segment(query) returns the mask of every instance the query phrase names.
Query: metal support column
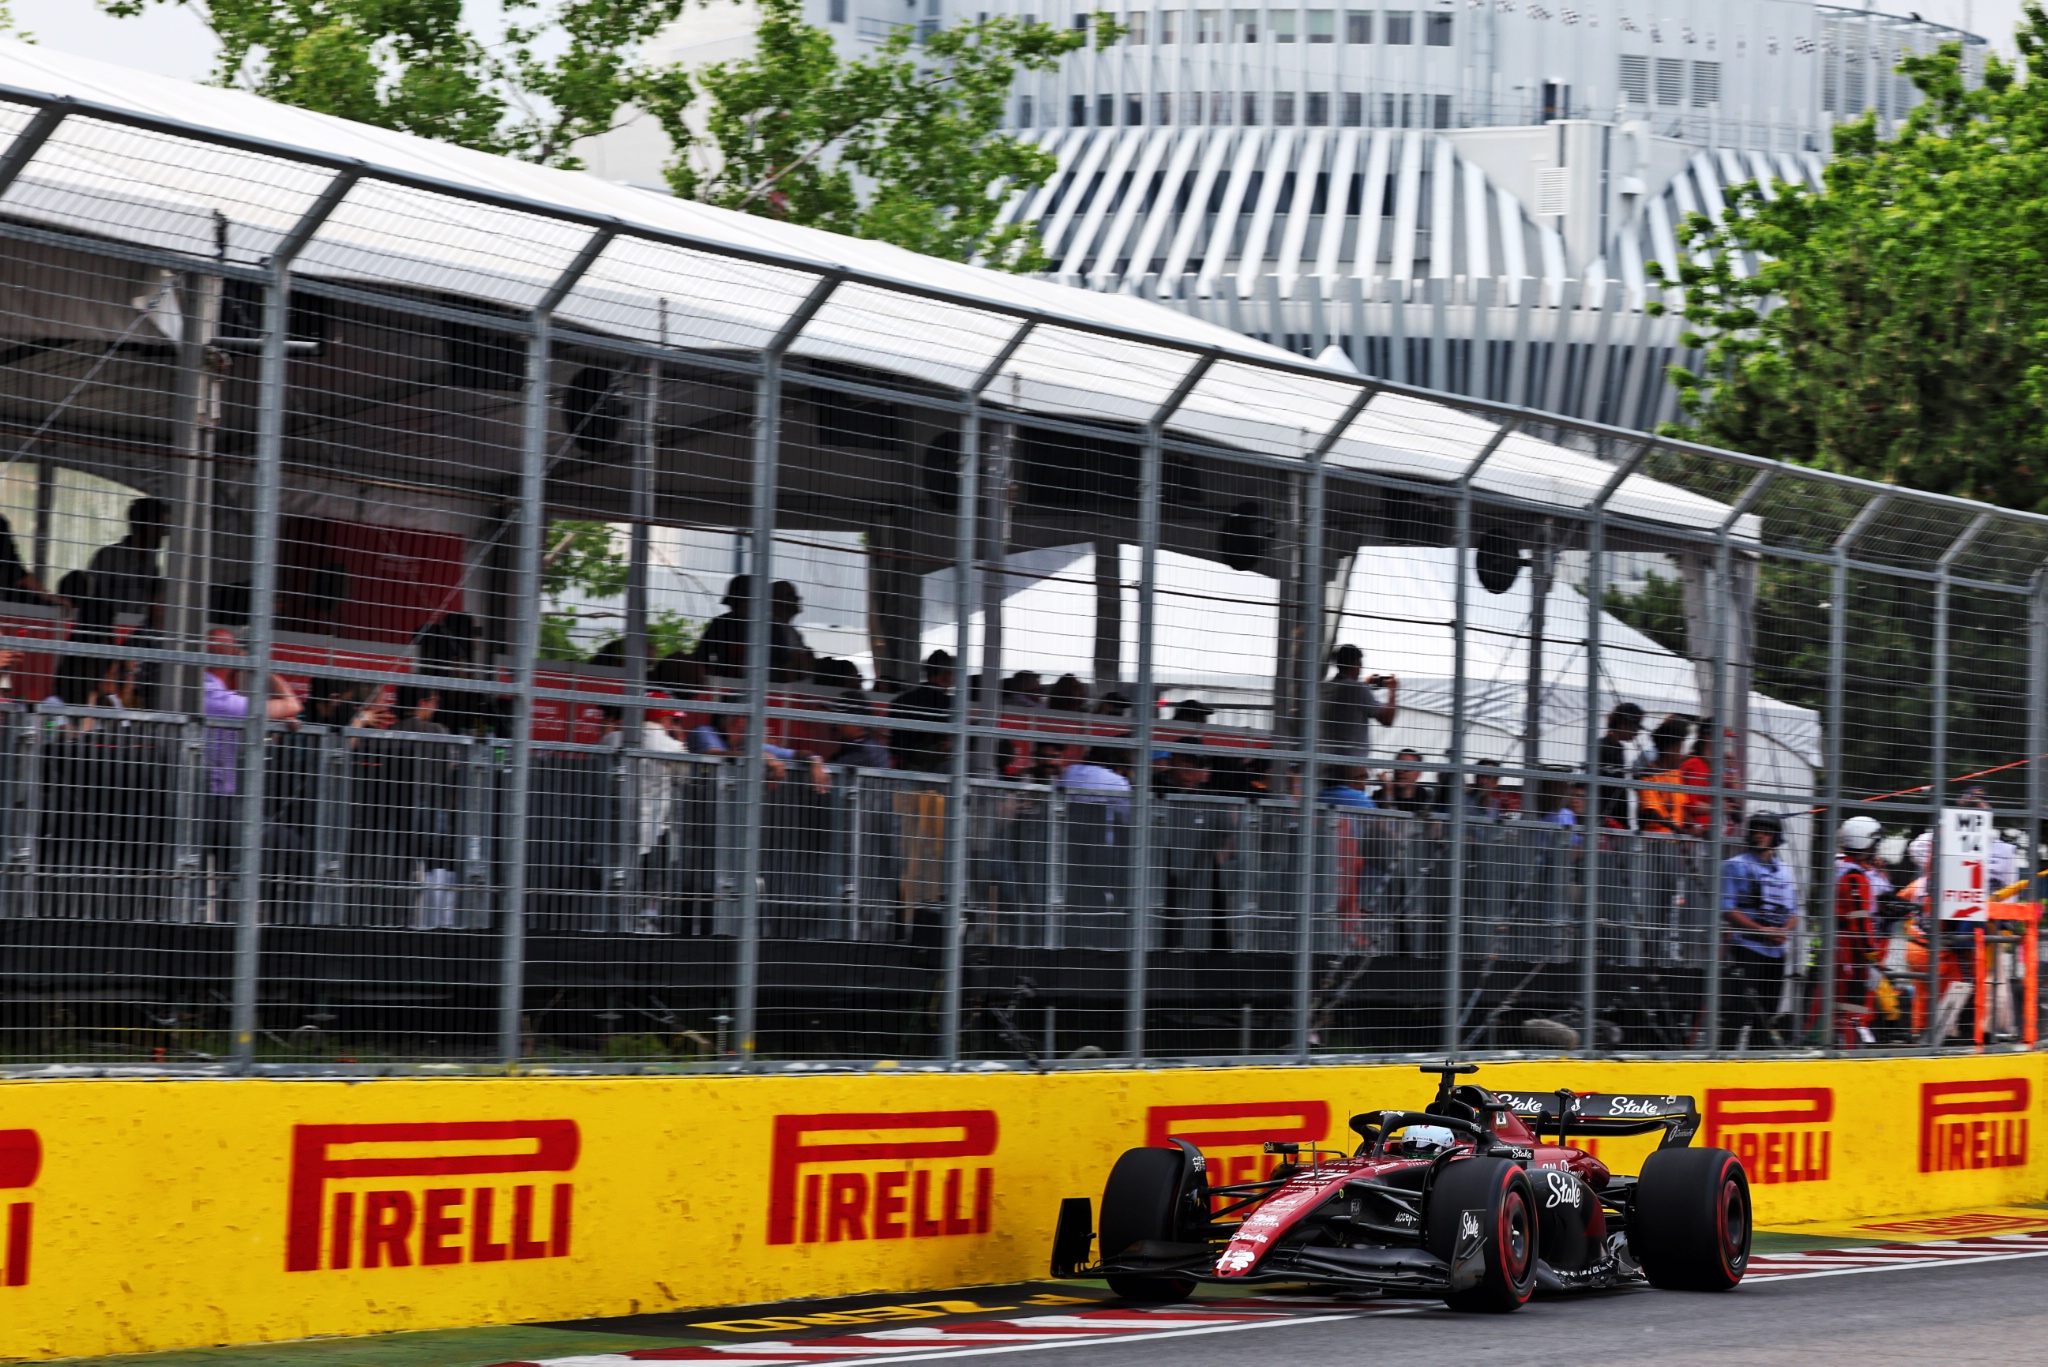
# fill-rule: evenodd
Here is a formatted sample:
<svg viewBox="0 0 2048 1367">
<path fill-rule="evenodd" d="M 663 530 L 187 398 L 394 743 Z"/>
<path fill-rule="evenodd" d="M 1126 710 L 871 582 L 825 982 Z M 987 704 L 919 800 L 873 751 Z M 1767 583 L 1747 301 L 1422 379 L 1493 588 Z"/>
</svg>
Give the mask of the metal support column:
<svg viewBox="0 0 2048 1367">
<path fill-rule="evenodd" d="M 1921 1043 L 1928 1048 L 1940 1047 L 1941 968 L 1944 930 L 1940 914 L 1943 898 L 1942 861 L 1943 857 L 1942 814 L 1946 799 L 1949 645 L 1951 606 L 1951 574 L 1956 561 L 1991 521 L 1991 513 L 1979 513 L 1964 531 L 1944 550 L 1935 567 L 1935 610 L 1931 691 L 1929 798 L 1931 840 L 1925 886 L 1926 943 L 1928 952 L 1926 978 L 1921 987 L 1926 1007 L 1927 1032 Z"/>
<path fill-rule="evenodd" d="M 1160 490 L 1165 426 L 1217 359 L 1216 352 L 1201 354 L 1147 424 L 1140 471 L 1140 565 L 1135 680 L 1132 696 L 1133 743 L 1129 896 L 1130 962 L 1126 1030 L 1128 1055 L 1133 1065 L 1142 1064 L 1145 1052 L 1147 977 L 1152 884 L 1151 756 L 1157 712 L 1154 678 L 1157 562 L 1160 537 Z"/>
<path fill-rule="evenodd" d="M 1811 835 L 1815 873 L 1830 868 L 1824 851 L 1831 848 L 1844 818 L 1841 811 L 1845 721 L 1845 679 L 1848 602 L 1848 559 L 1851 545 L 1889 500 L 1880 495 L 1865 505 L 1835 541 L 1830 572 L 1828 673 L 1825 722 L 1823 792 L 1826 824 Z M 1832 1049 L 1836 1041 L 1837 1000 L 1836 963 L 1838 927 L 1834 909 L 1834 878 L 1817 878 L 1811 904 L 1823 930 L 1821 972 L 1823 1048 Z"/>
<path fill-rule="evenodd" d="M 1311 1055 L 1315 916 L 1319 903 L 1320 823 L 1318 819 L 1321 678 L 1328 653 L 1324 623 L 1327 558 L 1325 531 L 1327 495 L 1327 455 L 1378 391 L 1377 385 L 1363 385 L 1352 397 L 1341 416 L 1305 455 L 1306 496 L 1300 595 L 1301 620 L 1296 665 L 1301 727 L 1300 847 L 1302 870 L 1294 952 L 1292 993 L 1296 1007 L 1291 1052 L 1304 1063 Z"/>
<path fill-rule="evenodd" d="M 1598 748 L 1603 729 L 1601 698 L 1601 663 L 1602 583 L 1605 572 L 1605 509 L 1609 500 L 1649 452 L 1644 445 L 1620 462 L 1589 506 L 1587 533 L 1588 565 L 1584 596 L 1586 600 L 1585 765 L 1588 780 L 1587 835 L 1584 852 L 1585 902 L 1580 988 L 1582 1033 L 1579 1043 L 1582 1054 L 1596 1053 L 1596 999 L 1600 901 L 1599 856 L 1602 834 Z M 1536 771 L 1532 766 L 1524 777 L 1525 800 L 1532 791 Z"/>
<path fill-rule="evenodd" d="M 2042 859 L 2043 807 L 2048 804 L 2048 765 L 2042 757 L 2048 752 L 2048 565 L 2036 570 L 2030 585 L 2027 684 L 2027 712 L 2028 758 L 2026 789 L 2027 887 L 2021 895 L 2023 900 L 2040 902 L 2045 896 Z"/>
<path fill-rule="evenodd" d="M 616 234 L 611 229 L 596 230 L 532 309 L 524 378 L 515 580 L 510 754 L 500 839 L 505 879 L 500 943 L 497 1054 L 504 1064 L 515 1067 L 523 1056 L 522 1032 L 525 923 L 528 879 L 527 830 L 531 790 L 535 662 L 539 645 L 543 543 L 546 527 L 546 485 L 551 456 L 551 314 Z"/>
<path fill-rule="evenodd" d="M 1709 791 L 1711 807 L 1708 864 L 1708 959 L 1706 967 L 1705 1048 L 1711 1054 L 1719 1051 L 1724 922 L 1721 905 L 1726 831 L 1729 717 L 1732 704 L 1729 671 L 1732 591 L 1731 540 L 1732 530 L 1772 481 L 1775 472 L 1764 471 L 1750 482 L 1716 531 L 1715 569 L 1710 591 L 1708 611 L 1712 641 L 1710 719 L 1715 730 L 1710 749 L 1711 762 Z"/>
<path fill-rule="evenodd" d="M 840 276 L 826 275 L 816 285 L 763 349 L 756 384 L 752 438 L 751 527 L 748 566 L 750 581 L 746 677 L 746 732 L 741 757 L 739 896 L 740 921 L 734 993 L 736 1047 L 744 1066 L 751 1067 L 757 1050 L 762 840 L 765 797 L 766 713 L 771 669 L 773 552 L 781 434 L 782 364 L 786 351 L 839 284 Z"/>
<path fill-rule="evenodd" d="M 1439 776 L 1439 788 L 1448 807 L 1449 847 L 1443 1049 L 1447 1058 L 1456 1059 L 1461 1051 L 1462 944 L 1466 822 L 1465 765 L 1467 670 L 1468 561 L 1470 557 L 1473 482 L 1497 450 L 1518 427 L 1510 421 L 1499 428 L 1458 478 L 1454 551 L 1453 684 L 1447 770 Z"/>
<path fill-rule="evenodd" d="M 287 339 L 291 264 L 355 183 L 356 174 L 346 172 L 336 175 L 281 241 L 271 259 L 263 294 L 250 548 L 249 671 L 245 686 L 248 706 L 237 748 L 235 771 L 238 776 L 236 916 L 230 1007 L 231 1073 L 247 1073 L 253 1066 L 260 980 L 263 819 L 267 776 L 264 746 L 275 642 L 275 592 L 282 477 L 284 420 L 288 399 Z"/>
<path fill-rule="evenodd" d="M 949 786 L 945 829 L 947 872 L 945 951 L 941 988 L 941 1057 L 950 1065 L 961 1059 L 964 939 L 966 927 L 972 792 L 972 749 L 968 736 L 971 720 L 966 664 L 971 643 L 971 606 L 978 592 L 977 535 L 982 449 L 981 398 L 1036 325 L 1027 321 L 1013 334 L 967 390 L 968 410 L 963 417 L 958 452 L 958 496 L 955 506 L 955 679 L 950 718 Z"/>
</svg>

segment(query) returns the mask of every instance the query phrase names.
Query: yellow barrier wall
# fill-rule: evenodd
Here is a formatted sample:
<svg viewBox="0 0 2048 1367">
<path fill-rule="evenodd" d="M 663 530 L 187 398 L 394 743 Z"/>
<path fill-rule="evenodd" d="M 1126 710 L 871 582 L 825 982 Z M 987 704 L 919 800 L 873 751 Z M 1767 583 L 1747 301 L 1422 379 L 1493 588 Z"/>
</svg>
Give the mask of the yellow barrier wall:
<svg viewBox="0 0 2048 1367">
<path fill-rule="evenodd" d="M 1117 1151 L 1175 1134 L 1196 1140 L 1230 1179 L 1261 1170 L 1266 1137 L 1350 1143 L 1345 1121 L 1357 1108 L 1422 1105 L 1434 1084 L 1409 1067 L 962 1075 L 921 1074 L 739 1078 L 318 1081 L 28 1081 L 0 1084 L 0 1356 L 38 1358 L 325 1335 L 632 1313 L 805 1294 L 918 1289 L 1042 1276 L 1058 1199 L 1096 1193 Z M 1750 1164 L 1760 1222 L 1782 1225 L 2041 1199 L 2048 1185 L 2035 1135 L 2048 1092 L 2041 1056 L 1932 1061 L 1622 1064 L 1557 1062 L 1486 1067 L 1478 1080 L 1501 1088 L 1693 1093 L 1706 1113 L 1700 1140 L 1735 1149 Z M 1628 1172 L 1646 1142 L 1610 1143 L 1601 1156 Z"/>
</svg>

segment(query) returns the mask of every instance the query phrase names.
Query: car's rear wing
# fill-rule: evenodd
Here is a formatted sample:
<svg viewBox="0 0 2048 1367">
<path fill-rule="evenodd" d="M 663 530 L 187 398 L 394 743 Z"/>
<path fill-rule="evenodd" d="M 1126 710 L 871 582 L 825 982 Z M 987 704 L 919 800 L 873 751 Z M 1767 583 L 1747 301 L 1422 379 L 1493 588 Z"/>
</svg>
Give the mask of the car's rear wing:
<svg viewBox="0 0 2048 1367">
<path fill-rule="evenodd" d="M 1660 1148 L 1680 1148 L 1689 1146 L 1701 1123 L 1697 1105 L 1693 1097 L 1671 1095 L 1576 1093 L 1563 1089 L 1549 1094 L 1496 1092 L 1497 1096 L 1540 1137 L 1554 1133 L 1562 1144 L 1575 1134 L 1594 1136 L 1629 1136 L 1665 1130 Z"/>
</svg>

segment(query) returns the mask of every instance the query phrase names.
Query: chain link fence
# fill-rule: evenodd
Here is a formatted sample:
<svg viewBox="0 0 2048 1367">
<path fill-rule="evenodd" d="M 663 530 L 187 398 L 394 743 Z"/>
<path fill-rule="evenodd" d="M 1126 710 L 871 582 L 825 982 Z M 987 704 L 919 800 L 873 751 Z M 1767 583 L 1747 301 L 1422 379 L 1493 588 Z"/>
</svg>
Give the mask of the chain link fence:
<svg viewBox="0 0 2048 1367">
<path fill-rule="evenodd" d="M 2031 897 L 2041 811 L 2048 520 L 1343 374 L 1129 299 L 1060 290 L 277 110 L 279 144 L 240 96 L 195 91 L 189 118 L 0 88 L 0 938 L 0 1065 L 116 1069 L 1037 1067 L 1515 1052 L 1746 1053 L 2030 1043 L 2017 934 L 1926 925 L 1949 875 L 1929 833 L 1943 808 L 1989 813 L 1988 880 Z M 1875 817 L 1863 902 L 1843 893 L 1833 834 L 1852 815 Z"/>
</svg>

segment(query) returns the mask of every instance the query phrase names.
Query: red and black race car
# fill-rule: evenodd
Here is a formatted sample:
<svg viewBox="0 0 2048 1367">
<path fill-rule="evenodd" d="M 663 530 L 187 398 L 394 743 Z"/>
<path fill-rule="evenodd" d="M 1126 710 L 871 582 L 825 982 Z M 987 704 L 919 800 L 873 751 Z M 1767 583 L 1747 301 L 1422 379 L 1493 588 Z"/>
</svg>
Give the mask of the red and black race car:
<svg viewBox="0 0 2048 1367">
<path fill-rule="evenodd" d="M 1477 1069 L 1470 1064 L 1423 1068 L 1441 1077 L 1436 1097 L 1423 1111 L 1375 1110 L 1351 1117 L 1361 1142 L 1353 1154 L 1268 1142 L 1281 1161 L 1263 1181 L 1211 1186 L 1202 1154 L 1189 1142 L 1124 1152 L 1108 1175 L 1098 1223 L 1087 1197 L 1062 1201 L 1050 1268 L 1055 1278 L 1104 1278 L 1116 1293 L 1135 1302 L 1171 1302 L 1187 1298 L 1199 1283 L 1304 1282 L 1360 1290 L 1440 1297 L 1455 1310 L 1506 1312 L 1518 1309 L 1537 1291 L 1593 1290 L 1644 1280 L 1662 1289 L 1729 1290 L 1743 1278 L 1751 1244 L 1750 1193 L 1741 1162 L 1727 1150 L 1690 1148 L 1700 1118 L 1692 1097 L 1579 1093 L 1501 1094 L 1454 1080 Z M 1635 1177 L 1616 1175 L 1570 1140 L 1573 1136 L 1635 1136 L 1662 1129 L 1665 1137 Z M 1099 1238 L 1100 1262 L 1088 1262 Z"/>
</svg>

